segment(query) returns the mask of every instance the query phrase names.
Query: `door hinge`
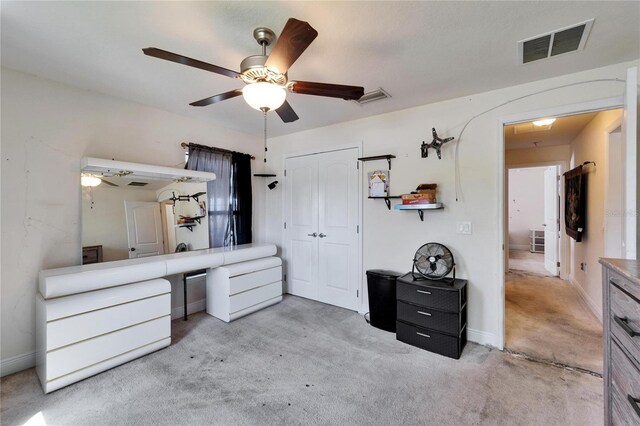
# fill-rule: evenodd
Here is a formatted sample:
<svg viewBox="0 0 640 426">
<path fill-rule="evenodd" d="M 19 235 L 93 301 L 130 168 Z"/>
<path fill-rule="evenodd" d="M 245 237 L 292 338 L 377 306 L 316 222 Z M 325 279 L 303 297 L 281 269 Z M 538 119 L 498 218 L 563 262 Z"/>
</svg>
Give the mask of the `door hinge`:
<svg viewBox="0 0 640 426">
<path fill-rule="evenodd" d="M 561 263 L 560 265 L 560 262 L 557 262 L 557 267 L 560 267 Z"/>
<path fill-rule="evenodd" d="M 284 171 L 284 175 L 286 178 L 286 168 Z"/>
<path fill-rule="evenodd" d="M 287 225 L 285 221 L 284 224 L 284 229 L 287 229 Z"/>
<path fill-rule="evenodd" d="M 359 290 L 357 290 L 357 298 L 359 298 Z"/>
<path fill-rule="evenodd" d="M 287 276 L 288 275 L 284 274 L 284 282 L 288 281 L 287 280 Z"/>
<path fill-rule="evenodd" d="M 357 168 L 359 171 L 359 166 L 360 162 L 358 160 L 357 162 Z"/>
<path fill-rule="evenodd" d="M 357 232 L 359 235 L 359 225 L 357 225 Z"/>
</svg>

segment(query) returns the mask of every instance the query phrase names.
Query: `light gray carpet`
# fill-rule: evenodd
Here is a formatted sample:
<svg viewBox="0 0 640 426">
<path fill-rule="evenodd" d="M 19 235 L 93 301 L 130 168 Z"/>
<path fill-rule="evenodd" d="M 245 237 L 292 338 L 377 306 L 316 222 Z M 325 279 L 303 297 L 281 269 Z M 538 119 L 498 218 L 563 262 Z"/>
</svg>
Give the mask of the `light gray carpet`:
<svg viewBox="0 0 640 426">
<path fill-rule="evenodd" d="M 516 358 L 502 352 L 470 343 L 458 361 L 436 355 L 396 341 L 395 335 L 370 327 L 357 313 L 295 297 L 286 297 L 282 303 L 229 324 L 202 313 L 192 315 L 187 323 L 179 320 L 173 322 L 174 340 L 170 347 L 47 395 L 40 390 L 34 370 L 19 373 L 2 379 L 0 419 L 3 425 L 21 425 L 40 412 L 47 425 L 238 424 L 336 424 L 387 425 L 410 424 L 455 425 L 577 425 L 602 424 L 602 380 L 593 376 Z"/>
</svg>

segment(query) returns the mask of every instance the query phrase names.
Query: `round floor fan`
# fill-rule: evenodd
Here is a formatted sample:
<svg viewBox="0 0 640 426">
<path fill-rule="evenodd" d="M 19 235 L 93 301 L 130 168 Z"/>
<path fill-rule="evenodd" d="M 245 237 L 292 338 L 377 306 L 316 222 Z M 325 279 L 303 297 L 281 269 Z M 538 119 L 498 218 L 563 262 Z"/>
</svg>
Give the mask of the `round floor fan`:
<svg viewBox="0 0 640 426">
<path fill-rule="evenodd" d="M 422 245 L 416 252 L 414 256 L 412 272 L 415 280 L 416 274 L 427 279 L 434 280 L 444 280 L 453 270 L 453 276 L 451 283 L 455 282 L 455 264 L 453 255 L 447 247 L 439 243 L 432 242 Z"/>
</svg>

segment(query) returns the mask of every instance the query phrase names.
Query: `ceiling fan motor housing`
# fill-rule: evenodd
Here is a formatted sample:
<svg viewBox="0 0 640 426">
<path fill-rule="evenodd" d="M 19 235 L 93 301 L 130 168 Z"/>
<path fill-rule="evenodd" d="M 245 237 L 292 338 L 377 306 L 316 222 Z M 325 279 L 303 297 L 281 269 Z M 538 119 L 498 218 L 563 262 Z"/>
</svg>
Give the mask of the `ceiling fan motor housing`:
<svg viewBox="0 0 640 426">
<path fill-rule="evenodd" d="M 248 84 L 259 82 L 268 82 L 284 86 L 287 82 L 287 75 L 274 72 L 265 67 L 268 56 L 264 55 L 254 55 L 246 58 L 240 63 L 241 77 L 244 82 Z"/>
</svg>

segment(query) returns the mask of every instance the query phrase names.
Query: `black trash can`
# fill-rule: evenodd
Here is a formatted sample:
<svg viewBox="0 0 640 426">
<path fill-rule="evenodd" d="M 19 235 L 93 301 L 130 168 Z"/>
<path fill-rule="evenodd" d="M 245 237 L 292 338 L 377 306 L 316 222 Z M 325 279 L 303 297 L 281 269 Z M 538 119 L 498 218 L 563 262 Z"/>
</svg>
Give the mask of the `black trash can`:
<svg viewBox="0 0 640 426">
<path fill-rule="evenodd" d="M 403 274 L 392 271 L 384 270 L 370 270 L 366 272 L 367 276 L 369 304 L 370 318 L 370 325 L 386 331 L 392 332 L 396 332 L 396 279 Z"/>
</svg>

